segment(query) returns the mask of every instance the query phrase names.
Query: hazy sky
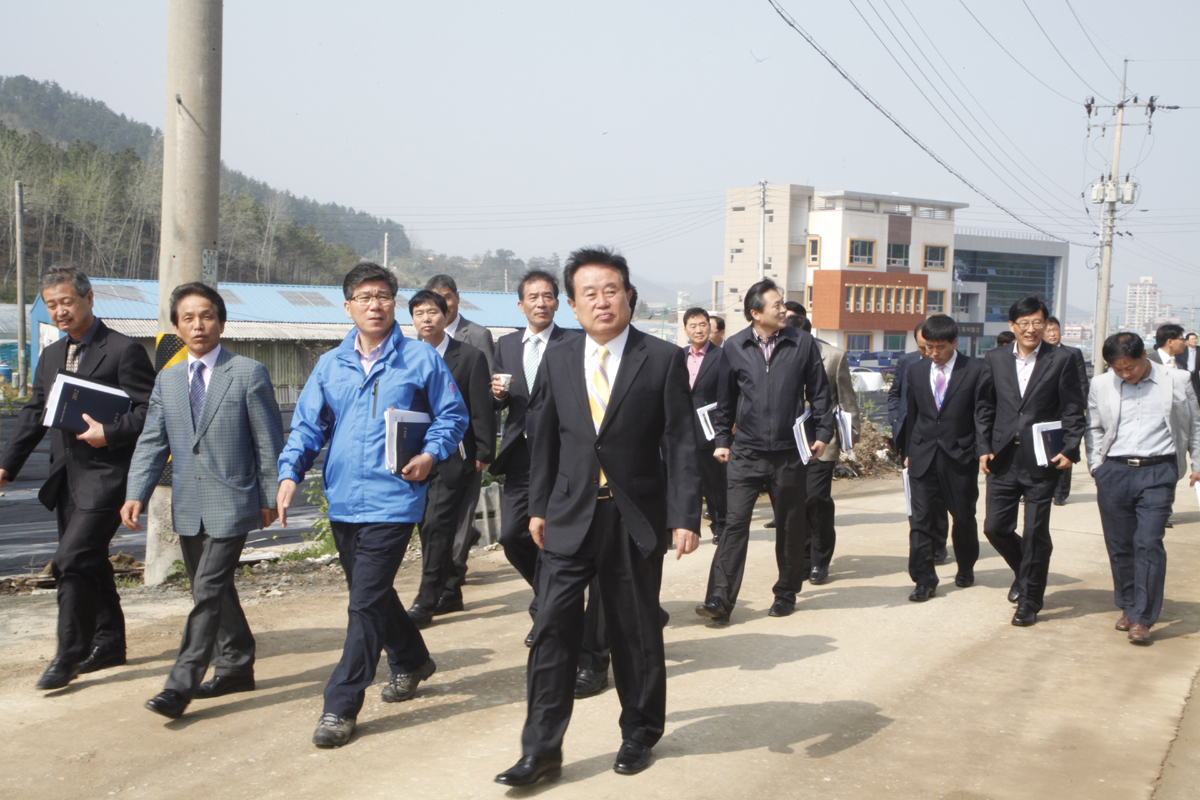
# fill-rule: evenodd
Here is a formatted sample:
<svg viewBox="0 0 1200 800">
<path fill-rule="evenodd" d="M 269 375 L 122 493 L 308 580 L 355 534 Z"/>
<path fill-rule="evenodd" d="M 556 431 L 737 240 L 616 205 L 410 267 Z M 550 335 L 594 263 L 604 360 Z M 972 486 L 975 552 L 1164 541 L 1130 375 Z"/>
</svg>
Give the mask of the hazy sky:
<svg viewBox="0 0 1200 800">
<path fill-rule="evenodd" d="M 1012 229 L 1021 227 L 926 156 L 863 98 L 762 0 L 558 2 L 243 2 L 225 6 L 223 158 L 231 167 L 300 195 L 361 208 L 405 223 L 418 245 L 465 256 L 503 247 L 527 258 L 598 242 L 622 246 L 636 272 L 657 280 L 703 282 L 722 268 L 724 190 L 762 180 L 969 202 L 957 225 Z M 1126 127 L 1121 166 L 1143 185 L 1138 204 L 1124 208 L 1114 263 L 1114 312 L 1123 312 L 1125 283 L 1153 274 L 1176 307 L 1196 305 L 1200 212 L 1196 143 L 1200 129 L 1200 56 L 1194 47 L 1200 16 L 1196 2 L 1133 3 L 1108 0 L 781 0 L 783 6 L 856 80 L 920 139 L 983 190 L 1038 227 L 1085 245 L 1071 248 L 1070 302 L 1091 310 L 1095 301 L 1097 210 L 1079 196 L 1112 158 L 1112 134 L 1094 126 L 1110 120 L 1108 109 L 1087 121 L 1083 100 L 1115 101 L 1123 59 L 1129 58 L 1129 93 L 1191 108 L 1155 113 L 1153 128 Z M 0 37 L 0 75 L 24 74 L 103 101 L 116 111 L 161 127 L 165 105 L 166 2 L 42 0 L 6 6 Z M 1146 122 L 1140 109 L 1125 121 Z"/>
</svg>

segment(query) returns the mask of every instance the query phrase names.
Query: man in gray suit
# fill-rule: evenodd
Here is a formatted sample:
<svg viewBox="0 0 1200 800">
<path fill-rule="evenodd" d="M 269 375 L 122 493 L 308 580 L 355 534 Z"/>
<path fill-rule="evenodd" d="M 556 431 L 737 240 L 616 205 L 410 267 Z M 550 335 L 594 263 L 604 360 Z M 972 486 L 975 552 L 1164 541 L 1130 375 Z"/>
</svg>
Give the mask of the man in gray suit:
<svg viewBox="0 0 1200 800">
<path fill-rule="evenodd" d="M 178 657 L 162 692 L 146 703 L 148 710 L 177 719 L 193 698 L 209 698 L 254 688 L 255 643 L 234 588 L 234 577 L 248 531 L 268 527 L 276 518 L 277 461 L 283 445 L 281 418 L 267 370 L 261 363 L 233 354 L 219 345 L 227 315 L 224 301 L 214 289 L 200 282 L 178 286 L 171 296 L 171 320 L 188 351 L 187 360 L 163 370 L 155 382 L 145 426 L 134 452 L 121 519 L 129 529 L 139 530 L 139 518 L 170 456 L 173 468 L 172 518 L 191 585 L 194 605 L 186 624 Z M 214 678 L 202 683 L 211 659 L 214 664 Z"/>
<path fill-rule="evenodd" d="M 1095 479 L 1101 520 L 1114 581 L 1114 600 L 1123 613 L 1116 625 L 1134 644 L 1146 644 L 1161 609 L 1165 579 L 1166 552 L 1162 542 L 1180 476 L 1186 472 L 1188 452 L 1192 458 L 1189 486 L 1200 480 L 1200 409 L 1187 372 L 1161 365 L 1147 357 L 1140 335 L 1124 332 L 1111 335 L 1103 345 L 1103 358 L 1112 371 L 1093 380 L 1089 391 L 1086 440 L 1089 470 Z"/>
<path fill-rule="evenodd" d="M 452 551 L 453 569 L 442 594 L 432 612 L 434 616 L 463 610 L 462 588 L 467 572 L 467 561 L 471 547 L 481 536 L 473 525 L 484 472 L 479 471 L 469 478 L 456 527 Z M 439 294 L 445 299 L 447 307 L 447 320 L 444 334 L 453 339 L 471 345 L 482 352 L 486 359 L 488 374 L 492 375 L 494 350 L 493 336 L 488 329 L 469 320 L 459 314 L 460 299 L 455 281 L 450 275 L 440 274 L 428 279 L 425 288 Z"/>
</svg>

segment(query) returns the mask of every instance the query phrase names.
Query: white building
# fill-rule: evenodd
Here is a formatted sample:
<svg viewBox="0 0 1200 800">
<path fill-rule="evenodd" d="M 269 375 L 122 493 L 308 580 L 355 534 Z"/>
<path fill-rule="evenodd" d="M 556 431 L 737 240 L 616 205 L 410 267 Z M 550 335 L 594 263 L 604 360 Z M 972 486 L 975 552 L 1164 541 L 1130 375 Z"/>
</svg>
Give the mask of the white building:
<svg viewBox="0 0 1200 800">
<path fill-rule="evenodd" d="M 1126 302 L 1126 320 L 1122 328 L 1142 334 L 1150 332 L 1164 315 L 1161 300 L 1161 293 L 1156 285 L 1152 276 L 1142 276 L 1138 282 L 1128 284 Z"/>
</svg>

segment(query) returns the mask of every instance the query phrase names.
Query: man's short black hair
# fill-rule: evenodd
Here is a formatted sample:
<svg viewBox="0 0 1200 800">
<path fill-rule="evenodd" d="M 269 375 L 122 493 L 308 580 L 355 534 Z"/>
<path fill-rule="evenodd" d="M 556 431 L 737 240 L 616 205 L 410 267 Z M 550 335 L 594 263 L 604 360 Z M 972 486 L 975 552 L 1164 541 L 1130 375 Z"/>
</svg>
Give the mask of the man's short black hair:
<svg viewBox="0 0 1200 800">
<path fill-rule="evenodd" d="M 1019 318 L 1040 313 L 1045 319 L 1050 315 L 1047 306 L 1039 296 L 1030 294 L 1024 297 L 1012 304 L 1009 311 L 1009 322 L 1016 322 Z"/>
<path fill-rule="evenodd" d="M 418 306 L 433 303 L 444 315 L 448 315 L 448 306 L 443 296 L 435 291 L 425 289 L 414 294 L 409 301 L 408 306 L 410 317 Z"/>
<path fill-rule="evenodd" d="M 1168 323 L 1159 327 L 1156 332 L 1155 339 L 1155 346 L 1160 349 L 1170 340 L 1183 338 L 1184 329 L 1180 325 L 1172 323 Z"/>
<path fill-rule="evenodd" d="M 714 325 L 716 331 L 723 332 L 725 329 L 725 321 L 723 317 L 717 316 L 711 316 L 710 320 Z"/>
<path fill-rule="evenodd" d="M 1140 335 L 1130 332 L 1119 332 L 1111 335 L 1106 339 L 1102 349 L 1102 356 L 1105 362 L 1111 366 L 1114 362 L 1123 358 L 1140 359 L 1145 355 L 1144 341 Z"/>
<path fill-rule="evenodd" d="M 456 283 L 453 277 L 445 274 L 439 274 L 432 277 L 426 282 L 425 289 L 439 292 L 448 290 L 457 296 L 458 292 Z"/>
<path fill-rule="evenodd" d="M 560 290 L 558 280 L 556 276 L 544 270 L 534 269 L 526 273 L 522 278 L 517 289 L 517 294 L 519 299 L 523 300 L 526 285 L 533 282 L 543 281 L 548 282 L 551 286 L 555 297 L 559 296 Z"/>
<path fill-rule="evenodd" d="M 178 306 L 183 299 L 189 296 L 200 296 L 210 301 L 216 310 L 219 322 L 223 325 L 227 322 L 227 314 L 225 301 L 217 291 L 206 284 L 199 282 L 191 282 L 179 286 L 174 289 L 170 298 L 170 320 L 173 325 L 178 325 Z"/>
<path fill-rule="evenodd" d="M 926 319 L 922 327 L 922 335 L 927 342 L 952 342 L 958 339 L 958 327 L 956 321 L 946 314 L 936 314 Z"/>
<path fill-rule="evenodd" d="M 707 320 L 710 318 L 708 313 L 705 309 L 698 307 L 693 307 L 684 312 L 683 323 L 686 326 L 692 318 L 699 316 L 703 317 Z"/>
<path fill-rule="evenodd" d="M 610 248 L 601 246 L 576 249 L 568 256 L 563 272 L 563 279 L 567 296 L 571 301 L 575 299 L 574 277 L 579 268 L 586 266 L 599 266 L 614 269 L 621 275 L 623 285 L 627 291 L 632 289 L 627 259 Z"/>
<path fill-rule="evenodd" d="M 789 300 L 785 302 L 785 307 L 790 314 L 797 315 L 803 317 L 807 317 L 807 311 L 801 303 Z"/>
<path fill-rule="evenodd" d="M 808 317 L 804 315 L 795 314 L 790 316 L 786 319 L 786 326 L 805 331 L 811 333 L 812 325 Z"/>
<path fill-rule="evenodd" d="M 996 336 L 995 343 L 997 347 L 1003 346 L 1014 343 L 1016 338 L 1015 334 L 1010 331 L 1003 331 Z"/>
<path fill-rule="evenodd" d="M 362 262 L 352 269 L 345 277 L 343 283 L 344 298 L 348 301 L 352 298 L 355 289 L 363 283 L 378 281 L 386 283 L 394 297 L 398 292 L 398 280 L 392 271 L 372 262 Z"/>
<path fill-rule="evenodd" d="M 1190 332 L 1186 334 L 1185 339 L 1189 339 L 1193 337 L 1197 337 L 1197 333 L 1193 332 Z"/>
<path fill-rule="evenodd" d="M 744 297 L 744 314 L 747 321 L 753 322 L 752 311 L 764 312 L 765 304 L 764 294 L 768 291 L 774 291 L 782 295 L 776 283 L 770 279 L 764 279 L 750 286 Z"/>
</svg>

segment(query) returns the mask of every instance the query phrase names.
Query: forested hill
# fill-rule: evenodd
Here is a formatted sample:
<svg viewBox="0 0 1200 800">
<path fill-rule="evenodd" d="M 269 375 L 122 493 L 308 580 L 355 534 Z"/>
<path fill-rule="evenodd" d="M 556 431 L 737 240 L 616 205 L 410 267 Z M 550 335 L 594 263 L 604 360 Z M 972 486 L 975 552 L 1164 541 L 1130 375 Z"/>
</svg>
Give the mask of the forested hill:
<svg viewBox="0 0 1200 800">
<path fill-rule="evenodd" d="M 103 153 L 116 154 L 130 149 L 156 172 L 161 170 L 161 130 L 116 113 L 104 103 L 66 90 L 53 81 L 40 82 L 24 76 L 0 77 L 0 125 L 23 134 L 35 133 L 46 142 L 65 147 L 77 142 L 92 143 Z M 223 165 L 221 169 L 221 192 L 233 198 L 243 196 L 269 211 L 282 209 L 282 217 L 302 228 L 310 226 L 325 243 L 347 245 L 363 256 L 380 258 L 384 231 L 389 233 L 389 253 L 398 257 L 408 255 L 409 243 L 402 224 L 331 202 L 324 203 L 277 189 Z"/>
</svg>

